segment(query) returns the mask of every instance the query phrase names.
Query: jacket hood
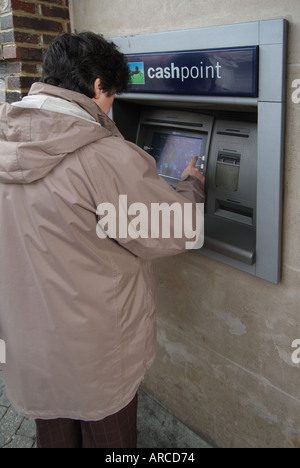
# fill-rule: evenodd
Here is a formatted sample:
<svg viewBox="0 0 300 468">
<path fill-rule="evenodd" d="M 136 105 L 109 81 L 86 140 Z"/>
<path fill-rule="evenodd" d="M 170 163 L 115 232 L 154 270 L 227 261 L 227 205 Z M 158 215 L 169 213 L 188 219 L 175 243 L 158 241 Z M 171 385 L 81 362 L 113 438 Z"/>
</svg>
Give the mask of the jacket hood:
<svg viewBox="0 0 300 468">
<path fill-rule="evenodd" d="M 79 93 L 41 83 L 35 83 L 32 87 L 28 96 L 21 101 L 11 105 L 5 104 L 0 107 L 0 183 L 11 183 L 28 184 L 43 178 L 50 172 L 68 155 L 102 138 L 114 135 L 121 136 L 114 124 L 93 100 Z"/>
</svg>

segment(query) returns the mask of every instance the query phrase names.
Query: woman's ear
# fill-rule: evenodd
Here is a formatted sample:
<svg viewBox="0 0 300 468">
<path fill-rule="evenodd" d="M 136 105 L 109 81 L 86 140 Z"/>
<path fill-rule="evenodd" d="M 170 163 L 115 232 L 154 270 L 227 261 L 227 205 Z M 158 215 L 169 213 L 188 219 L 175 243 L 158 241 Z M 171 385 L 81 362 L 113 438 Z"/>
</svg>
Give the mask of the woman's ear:
<svg viewBox="0 0 300 468">
<path fill-rule="evenodd" d="M 101 80 L 98 78 L 97 78 L 94 83 L 94 97 L 95 99 L 99 99 L 101 92 Z"/>
<path fill-rule="evenodd" d="M 94 83 L 94 96 L 92 99 L 101 109 L 104 113 L 108 115 L 109 113 L 114 100 L 114 94 L 110 95 L 105 91 L 101 88 L 101 79 L 97 78 Z"/>
</svg>

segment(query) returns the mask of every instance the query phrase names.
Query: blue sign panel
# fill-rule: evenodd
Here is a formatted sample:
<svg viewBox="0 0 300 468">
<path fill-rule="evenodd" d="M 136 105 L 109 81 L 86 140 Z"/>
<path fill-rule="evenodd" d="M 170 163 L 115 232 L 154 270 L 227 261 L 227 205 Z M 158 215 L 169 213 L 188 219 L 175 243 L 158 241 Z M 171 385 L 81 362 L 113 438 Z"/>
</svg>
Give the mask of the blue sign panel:
<svg viewBox="0 0 300 468">
<path fill-rule="evenodd" d="M 258 97 L 258 46 L 249 47 L 179 52 L 135 54 L 127 55 L 128 63 L 131 75 L 131 87 L 130 92 L 137 93 L 156 93 L 190 95 L 228 96 L 241 97 Z"/>
</svg>

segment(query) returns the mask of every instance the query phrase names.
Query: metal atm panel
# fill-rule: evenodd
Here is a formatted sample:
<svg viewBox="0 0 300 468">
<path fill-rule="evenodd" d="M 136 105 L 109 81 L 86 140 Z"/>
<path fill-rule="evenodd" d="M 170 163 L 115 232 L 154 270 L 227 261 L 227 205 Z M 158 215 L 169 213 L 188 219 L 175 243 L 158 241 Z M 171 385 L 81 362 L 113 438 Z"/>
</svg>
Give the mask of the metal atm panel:
<svg viewBox="0 0 300 468">
<path fill-rule="evenodd" d="M 206 181 L 207 185 L 207 194 L 205 228 L 205 247 L 244 263 L 251 265 L 255 263 L 256 237 L 256 214 L 257 180 L 257 124 L 253 122 L 244 122 L 220 120 L 215 120 L 209 155 Z"/>
<path fill-rule="evenodd" d="M 255 122 L 245 122 L 222 120 L 214 120 L 214 116 L 183 111 L 155 109 L 144 111 L 141 117 L 137 140 L 137 144 L 156 159 L 158 173 L 175 189 L 182 173 L 192 156 L 198 155 L 198 168 L 206 177 L 205 243 L 204 247 L 248 265 L 253 265 L 255 261 L 256 237 L 257 126 Z"/>
</svg>

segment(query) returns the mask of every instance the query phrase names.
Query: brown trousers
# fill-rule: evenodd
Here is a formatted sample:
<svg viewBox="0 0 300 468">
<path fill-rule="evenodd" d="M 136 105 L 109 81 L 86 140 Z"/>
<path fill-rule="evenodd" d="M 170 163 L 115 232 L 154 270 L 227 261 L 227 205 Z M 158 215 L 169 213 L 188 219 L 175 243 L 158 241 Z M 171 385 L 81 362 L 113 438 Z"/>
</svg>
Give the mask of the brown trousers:
<svg viewBox="0 0 300 468">
<path fill-rule="evenodd" d="M 136 448 L 137 444 L 137 394 L 130 404 L 117 413 L 99 421 L 93 421 L 89 422 L 69 419 L 41 420 L 39 419 L 35 420 L 37 431 L 37 448 Z"/>
</svg>

